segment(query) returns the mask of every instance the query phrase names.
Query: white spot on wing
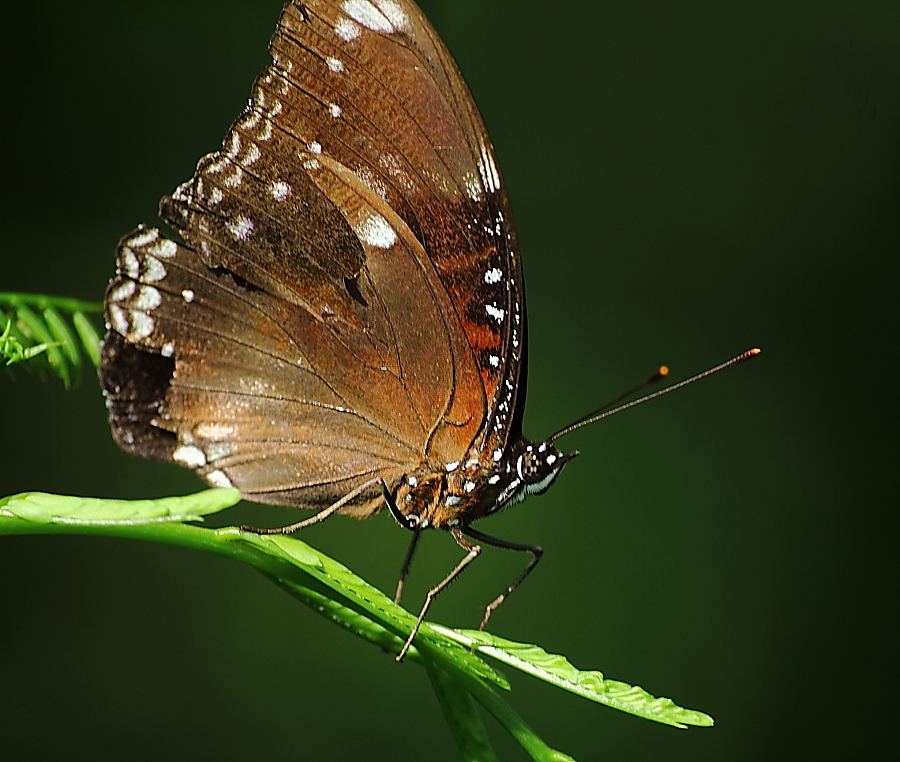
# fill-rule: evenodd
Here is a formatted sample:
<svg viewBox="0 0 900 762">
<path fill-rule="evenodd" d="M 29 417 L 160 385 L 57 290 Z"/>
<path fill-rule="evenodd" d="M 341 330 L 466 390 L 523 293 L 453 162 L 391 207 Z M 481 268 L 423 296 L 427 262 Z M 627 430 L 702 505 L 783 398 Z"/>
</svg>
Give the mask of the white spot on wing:
<svg viewBox="0 0 900 762">
<path fill-rule="evenodd" d="M 489 304 L 484 306 L 487 314 L 494 318 L 498 323 L 503 321 L 505 314 L 505 310 L 498 308 L 493 304 Z"/>
<path fill-rule="evenodd" d="M 345 0 L 341 6 L 342 10 L 361 25 L 372 31 L 383 33 L 392 33 L 398 30 L 393 22 L 391 16 L 404 23 L 406 19 L 402 10 L 394 3 L 386 2 L 382 0 L 378 3 L 381 9 L 377 8 L 368 0 Z M 387 6 L 388 12 L 384 12 Z"/>
<path fill-rule="evenodd" d="M 405 12 L 395 0 L 375 0 L 376 4 L 384 15 L 388 18 L 392 25 L 398 30 L 404 29 L 408 24 L 408 18 Z"/>
<path fill-rule="evenodd" d="M 231 481 L 223 471 L 217 469 L 208 473 L 205 477 L 208 483 L 215 487 L 224 488 L 232 487 L 233 486 Z"/>
<path fill-rule="evenodd" d="M 124 247 L 121 252 L 120 271 L 129 277 L 135 279 L 139 277 L 140 271 L 140 264 L 136 255 L 129 247 Z"/>
<path fill-rule="evenodd" d="M 149 311 L 161 305 L 162 299 L 160 292 L 155 288 L 151 286 L 141 286 L 137 296 L 131 303 L 130 306 L 137 310 L 144 311 Z"/>
<path fill-rule="evenodd" d="M 243 170 L 238 166 L 234 166 L 234 171 L 223 180 L 223 184 L 228 187 L 234 188 L 241 184 L 243 177 Z"/>
<path fill-rule="evenodd" d="M 125 280 L 114 288 L 109 294 L 108 299 L 112 302 L 118 302 L 123 301 L 131 297 L 135 292 L 137 287 L 135 282 L 132 280 Z"/>
<path fill-rule="evenodd" d="M 246 166 L 253 164 L 260 158 L 261 154 L 259 147 L 255 144 L 251 144 L 247 151 L 242 163 Z"/>
<path fill-rule="evenodd" d="M 375 247 L 385 249 L 390 248 L 397 240 L 397 233 L 382 216 L 373 212 L 367 212 L 363 218 L 354 229 L 361 241 Z"/>
<path fill-rule="evenodd" d="M 182 296 L 185 302 L 190 303 L 194 300 L 195 296 L 194 292 L 189 289 L 184 289 L 182 292 Z"/>
<path fill-rule="evenodd" d="M 503 275 L 502 271 L 498 268 L 493 268 L 485 273 L 484 278 L 485 282 L 489 284 L 494 284 L 498 282 L 502 279 Z"/>
<path fill-rule="evenodd" d="M 277 202 L 282 202 L 290 196 L 292 188 L 289 183 L 282 181 L 273 181 L 269 187 L 270 193 Z"/>
<path fill-rule="evenodd" d="M 143 273 L 140 280 L 149 283 L 158 282 L 166 277 L 167 272 L 162 262 L 156 258 L 148 255 L 143 258 Z"/>
<path fill-rule="evenodd" d="M 235 220 L 226 222 L 225 226 L 229 232 L 236 240 L 247 241 L 251 236 L 254 229 L 254 224 L 251 219 L 240 214 Z"/>
<path fill-rule="evenodd" d="M 197 468 L 206 464 L 206 457 L 201 449 L 193 445 L 181 445 L 174 450 L 172 457 L 173 460 L 193 468 Z"/>
<path fill-rule="evenodd" d="M 141 247 L 153 242 L 159 238 L 159 230 L 152 228 L 150 229 L 143 230 L 127 241 L 128 246 Z"/>
<path fill-rule="evenodd" d="M 328 107 L 330 115 L 334 118 L 338 118 L 341 116 L 342 112 L 341 108 L 338 104 L 334 103 L 330 103 Z"/>
<path fill-rule="evenodd" d="M 175 345 L 173 341 L 170 341 L 163 344 L 161 351 L 162 356 L 170 358 L 174 355 Z"/>
<path fill-rule="evenodd" d="M 320 143 L 316 142 L 312 142 L 307 145 L 308 151 L 313 154 L 322 154 L 322 147 Z"/>
<path fill-rule="evenodd" d="M 153 333 L 155 326 L 153 319 L 145 312 L 137 310 L 132 310 L 129 312 L 130 324 L 130 330 L 125 334 L 125 338 L 133 343 L 148 337 Z"/>
<path fill-rule="evenodd" d="M 342 16 L 335 25 L 334 30 L 336 35 L 345 41 L 349 42 L 359 37 L 361 33 L 360 27 L 352 21 Z"/>
<path fill-rule="evenodd" d="M 226 156 L 230 159 L 234 159 L 240 150 L 241 144 L 239 134 L 233 131 L 230 136 L 229 144 L 225 153 Z"/>
<path fill-rule="evenodd" d="M 253 110 L 248 112 L 238 123 L 238 126 L 242 129 L 249 130 L 257 126 L 262 117 L 258 111 Z"/>
<path fill-rule="evenodd" d="M 169 239 L 163 239 L 147 248 L 148 253 L 158 257 L 166 259 L 175 257 L 179 248 L 176 243 Z"/>
<path fill-rule="evenodd" d="M 331 71 L 337 73 L 341 73 L 345 71 L 344 67 L 343 62 L 339 59 L 333 57 L 329 57 L 325 59 L 326 64 Z"/>
<path fill-rule="evenodd" d="M 221 158 L 205 167 L 204 171 L 209 174 L 214 174 L 221 173 L 229 164 L 229 160 L 222 155 Z M 185 197 L 184 190 L 188 187 L 188 183 L 185 183 L 176 191 L 177 195 L 176 197 Z M 187 198 L 190 199 L 190 194 L 187 194 Z"/>
<path fill-rule="evenodd" d="M 108 310 L 110 325 L 115 331 L 121 335 L 127 334 L 130 327 L 127 312 L 123 308 L 116 304 L 109 304 Z"/>
</svg>

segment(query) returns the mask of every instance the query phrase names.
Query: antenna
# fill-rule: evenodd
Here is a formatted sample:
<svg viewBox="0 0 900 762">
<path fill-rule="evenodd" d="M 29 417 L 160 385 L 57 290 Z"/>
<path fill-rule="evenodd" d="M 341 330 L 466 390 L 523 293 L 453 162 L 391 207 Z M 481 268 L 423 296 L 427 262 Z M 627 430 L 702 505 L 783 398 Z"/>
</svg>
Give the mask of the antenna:
<svg viewBox="0 0 900 762">
<path fill-rule="evenodd" d="M 550 436 L 546 441 L 550 443 L 563 436 L 573 431 L 638 405 L 669 393 L 726 369 L 744 362 L 760 354 L 761 348 L 752 348 L 729 360 L 716 366 L 682 381 L 617 407 L 612 406 L 639 390 L 664 378 L 669 372 L 667 367 L 663 366 L 647 380 L 595 411 L 585 416 Z"/>
</svg>

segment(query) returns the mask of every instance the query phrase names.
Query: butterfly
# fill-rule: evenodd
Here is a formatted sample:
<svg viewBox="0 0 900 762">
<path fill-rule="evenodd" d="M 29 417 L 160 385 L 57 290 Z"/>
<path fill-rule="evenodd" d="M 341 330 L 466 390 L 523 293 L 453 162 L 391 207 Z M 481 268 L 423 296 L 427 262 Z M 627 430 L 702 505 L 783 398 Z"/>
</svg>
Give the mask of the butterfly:
<svg viewBox="0 0 900 762">
<path fill-rule="evenodd" d="M 541 548 L 491 537 L 473 528 L 473 522 L 548 489 L 575 452 L 562 453 L 553 442 L 570 427 L 540 442 L 522 436 L 527 367 L 527 333 L 523 271 L 507 194 L 484 123 L 450 54 L 418 7 L 408 0 L 296 0 L 285 7 L 269 47 L 274 62 L 256 79 L 249 104 L 227 133 L 221 150 L 200 159 L 193 177 L 160 202 L 160 217 L 182 240 L 143 225 L 120 240 L 116 274 L 105 294 L 106 331 L 99 372 L 115 440 L 129 454 L 189 466 L 212 486 L 234 486 L 250 501 L 315 510 L 314 516 L 275 532 L 291 532 L 337 513 L 365 518 L 385 508 L 413 535 L 397 588 L 398 603 L 417 541 L 426 528 L 447 531 L 465 552 L 462 562 L 429 594 L 399 658 L 407 651 L 432 599 L 488 545 L 531 553 L 531 560 L 517 579 L 488 605 L 480 627 L 541 559 Z"/>
</svg>

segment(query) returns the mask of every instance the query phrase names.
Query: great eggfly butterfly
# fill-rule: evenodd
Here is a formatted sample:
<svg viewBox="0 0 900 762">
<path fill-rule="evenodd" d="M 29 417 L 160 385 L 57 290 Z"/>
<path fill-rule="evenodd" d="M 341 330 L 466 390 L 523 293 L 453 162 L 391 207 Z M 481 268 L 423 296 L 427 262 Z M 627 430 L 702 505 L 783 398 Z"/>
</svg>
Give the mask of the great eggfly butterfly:
<svg viewBox="0 0 900 762">
<path fill-rule="evenodd" d="M 296 0 L 285 8 L 269 47 L 274 61 L 256 80 L 249 105 L 230 129 L 220 150 L 201 159 L 193 177 L 160 203 L 160 217 L 183 238 L 178 243 L 154 228 L 141 227 L 120 240 L 116 275 L 105 294 L 107 332 L 99 368 L 116 440 L 129 454 L 183 464 L 215 486 L 235 486 L 249 500 L 315 510 L 315 516 L 275 532 L 292 531 L 336 512 L 364 518 L 387 506 L 399 524 L 414 532 L 397 591 L 398 601 L 416 542 L 423 528 L 446 529 L 467 553 L 461 564 L 428 595 L 419 623 L 431 599 L 488 544 L 534 554 L 521 576 L 488 606 L 481 625 L 538 562 L 541 548 L 494 539 L 472 528 L 472 522 L 549 488 L 569 458 L 547 440 L 532 443 L 521 435 L 526 375 L 526 319 L 522 269 L 508 200 L 485 127 L 454 61 L 422 13 L 410 0 Z"/>
</svg>

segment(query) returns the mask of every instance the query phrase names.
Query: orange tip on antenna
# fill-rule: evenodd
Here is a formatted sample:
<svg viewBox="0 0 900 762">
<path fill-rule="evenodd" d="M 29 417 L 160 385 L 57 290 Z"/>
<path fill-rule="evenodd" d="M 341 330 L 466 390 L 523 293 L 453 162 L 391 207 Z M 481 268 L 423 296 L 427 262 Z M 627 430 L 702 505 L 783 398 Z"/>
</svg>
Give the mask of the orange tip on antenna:
<svg viewBox="0 0 900 762">
<path fill-rule="evenodd" d="M 752 358 L 761 353 L 761 348 L 752 348 L 717 366 L 648 395 L 621 405 L 617 407 L 612 406 L 640 389 L 662 379 L 669 374 L 668 366 L 660 366 L 657 372 L 646 381 L 602 408 L 580 419 L 557 432 L 546 440 L 548 444 L 573 431 L 635 406 L 664 395 Z"/>
</svg>

